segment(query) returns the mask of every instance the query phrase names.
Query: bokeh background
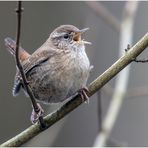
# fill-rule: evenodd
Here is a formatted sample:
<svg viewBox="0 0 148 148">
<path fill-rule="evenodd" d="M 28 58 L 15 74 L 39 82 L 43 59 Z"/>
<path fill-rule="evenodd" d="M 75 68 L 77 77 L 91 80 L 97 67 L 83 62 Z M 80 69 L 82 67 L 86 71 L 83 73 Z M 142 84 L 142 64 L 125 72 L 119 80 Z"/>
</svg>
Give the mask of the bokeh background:
<svg viewBox="0 0 148 148">
<path fill-rule="evenodd" d="M 85 35 L 85 39 L 92 42 L 92 45 L 86 47 L 86 51 L 94 68 L 89 79 L 89 83 L 102 73 L 118 59 L 119 37 L 119 32 L 116 31 L 92 11 L 85 2 L 49 2 L 33 2 L 23 2 L 24 11 L 22 18 L 21 45 L 30 53 L 34 52 L 48 37 L 51 31 L 58 26 L 62 24 L 71 24 L 81 28 L 89 27 L 90 29 Z M 21 90 L 19 97 L 13 98 L 12 93 L 13 81 L 15 73 L 15 62 L 11 55 L 7 51 L 4 45 L 4 38 L 8 36 L 15 38 L 16 32 L 16 15 L 14 10 L 16 7 L 16 2 L 1 2 L 0 3 L 0 80 L 0 143 L 2 143 L 19 133 L 31 125 L 30 121 L 31 107 L 30 101 Z M 133 91 L 132 94 L 125 98 L 118 117 L 111 134 L 110 137 L 119 143 L 124 143 L 129 145 L 127 146 L 148 146 L 148 90 L 148 64 L 140 64 L 132 63 L 131 68 L 128 89 L 138 88 L 139 94 L 133 94 L 138 91 Z M 22 146 L 93 146 L 97 134 L 99 129 L 98 112 L 98 96 L 96 93 L 90 100 L 89 104 L 84 103 L 63 119 L 44 132 L 40 134 Z M 140 2 L 135 19 L 133 44 L 137 42 L 148 30 L 148 21 L 147 17 L 148 11 L 148 2 Z M 111 2 L 101 1 L 100 3 L 104 5 L 119 21 L 122 19 L 122 13 L 125 2 Z M 102 108 L 102 115 L 104 116 L 108 108 L 112 95 L 102 88 L 101 92 Z M 51 112 L 61 105 L 57 105 L 43 106 L 47 114 Z M 115 77 L 108 84 L 110 88 L 114 88 Z M 145 50 L 139 57 L 148 57 L 148 50 Z"/>
</svg>

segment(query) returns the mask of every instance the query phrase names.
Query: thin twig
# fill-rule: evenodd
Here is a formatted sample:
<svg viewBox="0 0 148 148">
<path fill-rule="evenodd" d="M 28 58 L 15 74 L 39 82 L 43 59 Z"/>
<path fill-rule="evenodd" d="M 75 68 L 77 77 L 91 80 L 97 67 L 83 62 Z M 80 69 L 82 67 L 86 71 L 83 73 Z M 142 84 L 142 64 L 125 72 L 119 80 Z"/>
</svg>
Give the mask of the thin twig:
<svg viewBox="0 0 148 148">
<path fill-rule="evenodd" d="M 148 59 L 133 59 L 134 62 L 141 63 L 147 63 L 148 61 Z"/>
<path fill-rule="evenodd" d="M 88 87 L 89 92 L 88 95 L 90 97 L 100 89 L 109 81 L 115 76 L 124 68 L 129 64 L 131 63 L 133 58 L 136 58 L 139 54 L 143 52 L 146 47 L 148 47 L 148 32 L 144 37 L 139 40 L 130 50 L 110 67 L 101 75 L 92 82 Z M 66 103 L 56 111 L 53 113 L 48 115 L 44 118 L 47 128 L 51 127 L 52 125 L 61 119 L 76 108 L 81 104 L 83 103 L 83 100 L 78 96 L 76 96 Z M 21 133 L 4 143 L 0 145 L 1 146 L 10 147 L 15 146 L 13 147 L 20 146 L 43 131 L 44 130 L 41 130 L 39 125 L 37 124 L 30 126 L 29 128 L 25 130 Z"/>
<path fill-rule="evenodd" d="M 105 146 L 112 130 L 117 118 L 123 101 L 126 95 L 127 88 L 130 71 L 130 66 L 128 66 L 117 76 L 116 81 L 114 93 L 112 99 L 110 103 L 109 108 L 105 117 L 102 124 L 102 130 L 98 135 L 95 141 L 95 142 L 94 146 L 101 147 Z M 123 12 L 123 19 L 121 25 L 119 51 L 119 57 L 124 54 L 126 54 L 124 50 L 124 46 L 128 45 L 128 50 L 126 51 L 130 51 L 129 46 L 128 44 L 132 44 L 133 34 L 133 27 L 135 15 L 137 9 L 138 3 L 137 1 L 133 2 L 127 1 L 125 5 L 125 8 Z"/>
<path fill-rule="evenodd" d="M 124 142 L 120 142 L 113 138 L 109 138 L 107 141 L 107 145 L 109 145 L 111 147 L 128 147 L 128 144 Z"/>
<path fill-rule="evenodd" d="M 127 92 L 125 97 L 129 99 L 128 100 L 132 99 L 136 99 L 136 98 L 144 96 L 148 96 L 148 86 L 138 86 L 134 88 L 128 88 Z M 113 89 L 109 84 L 106 84 L 102 89 L 102 91 L 110 97 L 111 96 L 112 96 L 114 90 Z"/>
<path fill-rule="evenodd" d="M 86 3 L 96 15 L 100 17 L 109 25 L 116 31 L 119 32 L 120 30 L 120 23 L 109 10 L 104 7 L 102 3 L 101 5 L 101 3 L 97 1 L 98 2 L 94 1 L 85 1 Z"/>
<path fill-rule="evenodd" d="M 101 95 L 101 91 L 99 91 L 97 92 L 98 104 L 98 114 L 99 128 L 99 132 L 102 131 L 102 106 Z"/>
<path fill-rule="evenodd" d="M 26 75 L 25 74 L 19 58 L 19 46 L 20 42 L 21 26 L 21 15 L 23 10 L 22 7 L 22 2 L 20 1 L 18 1 L 18 8 L 16 9 L 17 17 L 17 28 L 16 43 L 16 64 L 20 72 L 22 78 L 23 84 L 24 87 L 30 97 L 33 107 L 35 112 L 38 113 L 38 106 L 36 102 L 33 94 L 28 82 L 26 78 Z M 42 129 L 43 128 L 45 127 L 43 120 L 43 119 L 42 115 L 39 119 Z"/>
<path fill-rule="evenodd" d="M 141 98 L 143 96 L 148 96 L 148 86 L 141 86 L 133 88 L 132 88 L 128 90 L 128 92 L 126 96 L 128 99 L 136 99 L 137 96 L 137 98 L 140 97 Z"/>
</svg>

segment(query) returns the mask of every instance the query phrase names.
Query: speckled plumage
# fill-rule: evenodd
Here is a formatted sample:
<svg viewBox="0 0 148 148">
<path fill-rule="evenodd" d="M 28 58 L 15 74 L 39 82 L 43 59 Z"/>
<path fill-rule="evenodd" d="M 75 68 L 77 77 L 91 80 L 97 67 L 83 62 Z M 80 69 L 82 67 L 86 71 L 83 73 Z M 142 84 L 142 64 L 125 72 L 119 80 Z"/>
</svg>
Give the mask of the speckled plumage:
<svg viewBox="0 0 148 148">
<path fill-rule="evenodd" d="M 85 45 L 84 47 L 85 42 L 79 38 L 80 36 L 80 30 L 74 26 L 70 25 L 64 25 L 55 29 L 45 43 L 31 55 L 26 56 L 26 59 L 21 61 L 28 81 L 31 88 L 36 99 L 44 103 L 57 103 L 63 101 L 69 97 L 74 94 L 80 89 L 86 86 L 86 83 L 89 76 L 90 68 L 90 63 L 85 51 Z M 13 95 L 17 95 L 21 87 L 23 86 L 19 72 L 17 71 L 15 78 L 13 91 Z M 63 36 L 66 34 L 69 34 L 69 39 L 65 39 Z M 27 54 L 23 50 L 19 52 L 21 58 L 21 54 Z M 10 52 L 13 53 L 11 48 L 9 47 Z M 8 39 L 5 40 L 8 46 Z M 10 37 L 9 42 L 11 42 Z"/>
</svg>

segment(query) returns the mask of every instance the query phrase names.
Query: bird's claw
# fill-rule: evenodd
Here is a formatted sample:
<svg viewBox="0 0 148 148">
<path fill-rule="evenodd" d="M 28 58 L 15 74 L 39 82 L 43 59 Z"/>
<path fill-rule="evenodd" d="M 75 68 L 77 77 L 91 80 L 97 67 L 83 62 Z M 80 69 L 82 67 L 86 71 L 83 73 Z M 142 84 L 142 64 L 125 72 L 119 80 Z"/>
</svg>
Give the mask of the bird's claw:
<svg viewBox="0 0 148 148">
<path fill-rule="evenodd" d="M 87 94 L 89 92 L 87 87 L 83 87 L 85 88 L 82 88 L 78 90 L 78 94 L 79 94 L 83 102 L 85 101 L 85 103 L 89 104 L 89 98 Z"/>
</svg>

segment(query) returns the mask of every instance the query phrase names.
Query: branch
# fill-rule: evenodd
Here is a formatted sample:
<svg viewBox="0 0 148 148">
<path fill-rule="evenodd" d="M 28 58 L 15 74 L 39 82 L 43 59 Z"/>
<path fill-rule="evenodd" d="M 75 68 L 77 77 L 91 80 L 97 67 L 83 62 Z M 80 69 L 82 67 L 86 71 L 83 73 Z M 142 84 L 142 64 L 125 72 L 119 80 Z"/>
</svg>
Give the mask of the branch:
<svg viewBox="0 0 148 148">
<path fill-rule="evenodd" d="M 115 15 L 111 15 L 113 14 L 103 6 L 100 2 L 92 1 L 85 1 L 86 3 L 96 15 L 100 17 L 106 22 L 107 22 L 107 24 L 111 26 L 115 31 L 120 32 L 120 22 L 113 16 Z"/>
<path fill-rule="evenodd" d="M 136 58 L 148 45 L 148 32 L 144 37 L 139 40 L 129 51 L 128 50 L 124 56 L 123 56 L 117 61 L 101 75 L 92 82 L 88 87 L 89 92 L 88 95 L 89 97 L 93 95 L 95 93 L 101 88 L 110 80 L 116 75 L 124 68 L 129 64 L 132 62 L 133 58 Z M 47 126 L 47 128 L 51 127 L 52 125 L 61 119 L 76 108 L 81 104 L 83 103 L 82 99 L 78 96 L 74 96 L 76 97 L 72 97 L 72 99 L 64 104 L 64 105 L 54 112 L 44 117 L 44 120 Z M 21 133 L 4 143 L 0 145 L 0 146 L 11 147 L 16 147 L 21 145 L 28 141 L 46 129 L 41 130 L 39 124 L 35 123 L 37 124 L 31 126 L 25 130 Z"/>
<path fill-rule="evenodd" d="M 113 96 L 108 110 L 104 120 L 102 124 L 102 130 L 98 135 L 97 137 L 94 145 L 97 146 L 101 147 L 105 146 L 110 135 L 112 129 L 115 123 L 117 118 L 123 101 L 126 95 L 127 88 L 130 71 L 130 66 L 128 66 L 119 74 L 116 80 L 115 88 Z M 124 11 L 123 12 L 123 19 L 121 24 L 120 39 L 119 56 L 123 55 L 125 51 L 123 49 L 125 45 L 132 44 L 133 34 L 133 27 L 135 15 L 137 9 L 138 3 L 137 1 L 133 2 L 127 1 L 129 2 L 126 2 Z"/>
<path fill-rule="evenodd" d="M 17 17 L 17 28 L 16 43 L 16 54 L 15 52 L 16 56 L 15 55 L 16 59 L 16 64 L 20 72 L 22 78 L 23 84 L 24 87 L 28 94 L 30 98 L 35 112 L 38 113 L 39 109 L 37 104 L 35 100 L 35 98 L 30 87 L 26 78 L 26 75 L 25 74 L 19 58 L 20 57 L 19 54 L 19 45 L 20 41 L 21 27 L 21 19 L 22 9 L 23 11 L 22 6 L 22 2 L 20 1 L 18 1 L 18 8 L 16 9 Z M 44 129 L 45 125 L 43 121 L 43 117 L 41 116 L 40 115 L 39 120 L 42 128 L 43 127 Z"/>
</svg>

